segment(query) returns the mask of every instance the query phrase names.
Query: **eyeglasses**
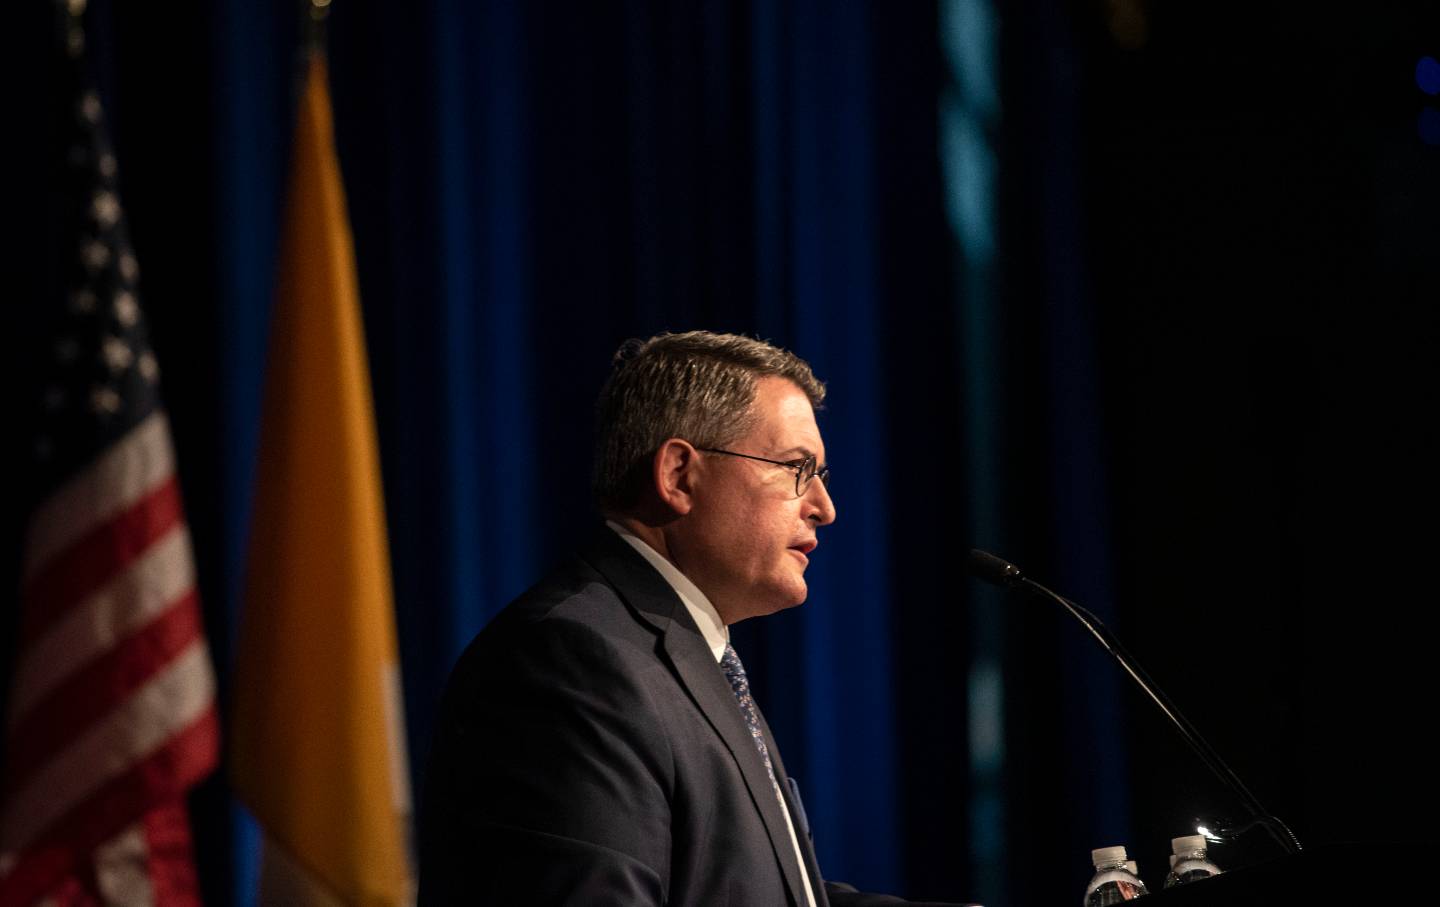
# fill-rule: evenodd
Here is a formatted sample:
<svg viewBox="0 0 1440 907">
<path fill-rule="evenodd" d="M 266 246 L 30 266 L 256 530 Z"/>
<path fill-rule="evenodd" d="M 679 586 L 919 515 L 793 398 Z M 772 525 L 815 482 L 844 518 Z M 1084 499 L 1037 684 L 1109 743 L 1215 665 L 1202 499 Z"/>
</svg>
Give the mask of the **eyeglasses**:
<svg viewBox="0 0 1440 907">
<path fill-rule="evenodd" d="M 819 466 L 814 455 L 808 456 L 802 459 L 782 461 L 715 448 L 699 448 L 701 451 L 755 460 L 796 470 L 796 497 L 803 497 L 810 484 L 811 480 L 818 477 L 828 489 L 830 477 L 829 465 Z"/>
</svg>

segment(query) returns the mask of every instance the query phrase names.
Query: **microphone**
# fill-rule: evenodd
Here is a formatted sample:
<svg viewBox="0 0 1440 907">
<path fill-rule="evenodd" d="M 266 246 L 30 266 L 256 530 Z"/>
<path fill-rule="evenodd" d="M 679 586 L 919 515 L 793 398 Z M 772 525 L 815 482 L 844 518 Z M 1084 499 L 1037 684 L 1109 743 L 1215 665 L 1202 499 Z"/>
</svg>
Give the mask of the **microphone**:
<svg viewBox="0 0 1440 907">
<path fill-rule="evenodd" d="M 1282 821 L 1268 812 L 1208 743 L 1150 679 L 1115 637 L 1093 613 L 1024 575 L 1018 567 L 989 552 L 971 548 L 965 566 L 971 575 L 988 583 L 1005 588 L 1017 588 L 1057 603 L 1079 621 L 1169 719 L 1185 741 L 1222 783 L 1236 795 L 1250 812 L 1253 824 L 1261 824 L 1286 852 L 1294 854 L 1302 849 L 1298 839 Z"/>
</svg>

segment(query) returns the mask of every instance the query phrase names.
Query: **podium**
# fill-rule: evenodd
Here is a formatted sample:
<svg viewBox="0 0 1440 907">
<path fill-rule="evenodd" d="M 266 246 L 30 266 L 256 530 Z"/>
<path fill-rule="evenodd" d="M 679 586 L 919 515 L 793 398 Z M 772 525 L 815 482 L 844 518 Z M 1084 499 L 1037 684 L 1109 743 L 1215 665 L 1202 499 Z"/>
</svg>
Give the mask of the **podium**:
<svg viewBox="0 0 1440 907">
<path fill-rule="evenodd" d="M 1422 855 L 1433 853 L 1436 846 L 1412 842 L 1394 843 L 1376 842 L 1320 845 L 1267 862 L 1225 871 L 1219 876 L 1167 890 L 1156 891 L 1136 902 L 1147 907 L 1272 907 L 1276 905 L 1308 905 L 1363 904 L 1391 894 L 1376 889 L 1377 882 L 1409 867 L 1413 869 L 1423 866 Z"/>
</svg>

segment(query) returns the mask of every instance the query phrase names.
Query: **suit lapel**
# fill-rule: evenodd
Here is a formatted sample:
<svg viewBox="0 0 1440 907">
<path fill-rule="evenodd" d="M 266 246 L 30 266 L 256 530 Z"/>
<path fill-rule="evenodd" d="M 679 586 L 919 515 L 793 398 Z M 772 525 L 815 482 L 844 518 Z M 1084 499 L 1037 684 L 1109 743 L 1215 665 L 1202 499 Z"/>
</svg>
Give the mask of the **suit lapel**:
<svg viewBox="0 0 1440 907">
<path fill-rule="evenodd" d="M 790 789 L 789 777 L 778 754 L 778 748 L 772 747 L 771 754 L 772 763 L 781 789 L 786 799 L 787 806 L 796 828 L 796 838 L 798 842 L 817 907 L 830 907 L 818 863 L 818 857 L 810 834 L 802 833 L 797 816 L 803 815 L 803 805 L 796 802 L 796 793 Z M 773 736 L 762 712 L 760 719 L 763 731 L 769 740 L 773 740 Z"/>
<path fill-rule="evenodd" d="M 754 804 L 763 821 L 776 858 L 782 870 L 793 904 L 805 905 L 800 871 L 776 794 L 730 686 L 693 619 L 668 582 L 625 541 L 607 528 L 584 558 L 605 576 L 637 614 L 661 632 L 663 647 L 674 670 L 694 702 L 734 757 Z M 779 774 L 778 751 L 765 726 L 773 766 Z M 818 905 L 821 898 L 818 875 L 810 874 Z M 801 844 L 802 852 L 808 852 L 808 841 Z"/>
<path fill-rule="evenodd" d="M 799 872 L 789 834 L 775 791 L 728 681 L 714 660 L 713 655 L 696 630 L 701 657 L 697 657 L 683 633 L 667 634 L 665 644 L 678 673 L 697 704 L 726 745 L 740 770 L 752 799 L 764 822 L 776 857 L 782 867 L 794 904 L 805 904 Z M 777 752 L 773 739 L 767 738 L 773 765 Z"/>
</svg>

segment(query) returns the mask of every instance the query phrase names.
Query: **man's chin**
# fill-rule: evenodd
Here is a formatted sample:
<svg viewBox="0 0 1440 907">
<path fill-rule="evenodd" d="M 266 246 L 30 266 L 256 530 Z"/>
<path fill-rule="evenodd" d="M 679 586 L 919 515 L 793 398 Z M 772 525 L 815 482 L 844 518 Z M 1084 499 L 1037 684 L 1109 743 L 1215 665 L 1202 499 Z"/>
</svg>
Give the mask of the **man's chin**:
<svg viewBox="0 0 1440 907">
<path fill-rule="evenodd" d="M 802 582 L 797 590 L 793 589 L 787 591 L 785 595 L 776 597 L 777 605 L 770 613 L 800 606 L 808 599 L 808 587 Z"/>
<path fill-rule="evenodd" d="M 806 601 L 808 594 L 808 588 L 802 583 L 798 590 L 788 589 L 784 592 L 762 597 L 758 596 L 751 597 L 751 607 L 745 612 L 732 620 L 726 619 L 727 623 L 735 623 L 748 618 L 765 616 L 799 606 Z"/>
</svg>

